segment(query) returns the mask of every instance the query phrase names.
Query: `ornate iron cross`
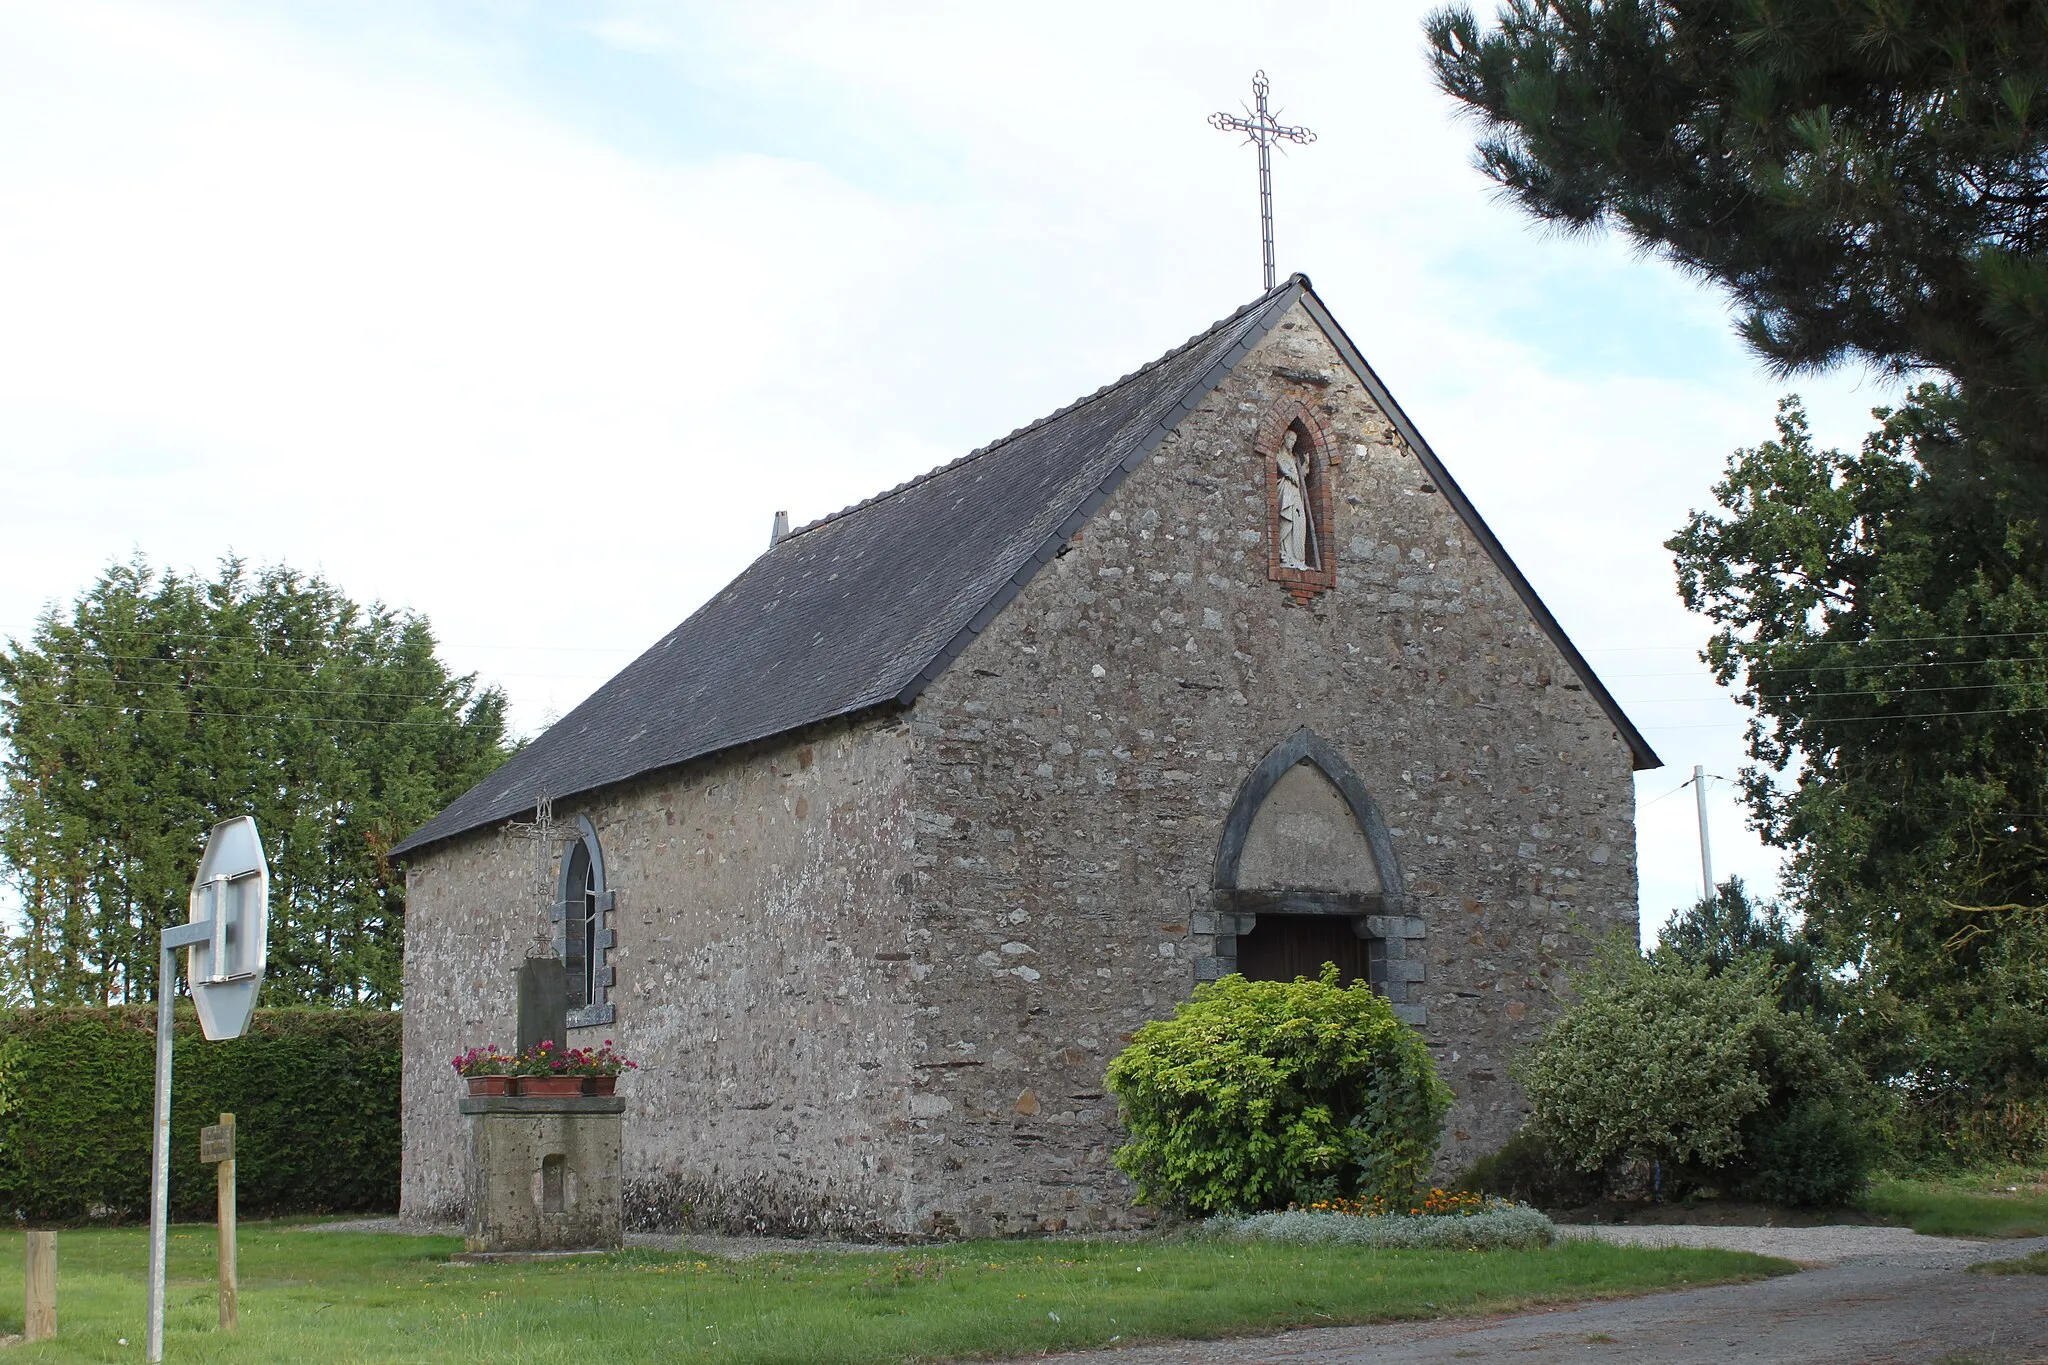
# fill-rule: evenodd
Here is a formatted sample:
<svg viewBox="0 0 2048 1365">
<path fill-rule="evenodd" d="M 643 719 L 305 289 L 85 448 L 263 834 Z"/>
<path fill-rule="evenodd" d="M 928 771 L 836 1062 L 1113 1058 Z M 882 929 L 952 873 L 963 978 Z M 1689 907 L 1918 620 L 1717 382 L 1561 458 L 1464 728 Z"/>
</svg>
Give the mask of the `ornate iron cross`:
<svg viewBox="0 0 2048 1365">
<path fill-rule="evenodd" d="M 539 931 L 527 954 L 531 958 L 553 955 L 553 910 L 556 900 L 553 863 L 558 847 L 563 841 L 560 830 L 553 817 L 551 799 L 537 796 L 533 821 L 507 821 L 506 834 L 511 838 L 531 840 L 535 848 L 535 861 L 532 873 L 532 893 L 541 911 Z"/>
<path fill-rule="evenodd" d="M 1209 116 L 1208 123 L 1215 129 L 1245 133 L 1247 141 L 1257 147 L 1262 226 L 1264 281 L 1268 291 L 1276 285 L 1276 275 L 1270 165 L 1270 148 L 1276 140 L 1305 144 L 1314 142 L 1317 136 L 1306 127 L 1279 124 L 1268 108 L 1269 80 L 1262 69 L 1254 75 L 1255 106 L 1245 108 L 1246 118 L 1219 111 Z"/>
</svg>

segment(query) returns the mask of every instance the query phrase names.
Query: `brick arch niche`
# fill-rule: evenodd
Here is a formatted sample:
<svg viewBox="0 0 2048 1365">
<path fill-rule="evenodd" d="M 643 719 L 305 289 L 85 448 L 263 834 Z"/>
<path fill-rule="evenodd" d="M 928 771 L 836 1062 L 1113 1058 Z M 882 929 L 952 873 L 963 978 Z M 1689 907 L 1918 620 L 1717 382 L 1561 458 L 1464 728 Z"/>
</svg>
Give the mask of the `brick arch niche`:
<svg viewBox="0 0 2048 1365">
<path fill-rule="evenodd" d="M 1255 979 L 1290 979 L 1317 974 L 1325 961 L 1336 963 L 1344 980 L 1367 979 L 1410 1023 L 1423 1024 L 1423 921 L 1408 911 L 1392 836 L 1359 775 L 1332 745 L 1305 726 L 1274 747 L 1247 775 L 1226 820 L 1212 879 L 1211 901 L 1215 919 L 1214 955 L 1200 963 L 1200 975 L 1211 979 L 1239 971 Z"/>
<path fill-rule="evenodd" d="M 1300 398 L 1286 397 L 1275 402 L 1262 418 L 1254 439 L 1254 451 L 1262 466 L 1266 493 L 1265 544 L 1269 579 L 1286 587 L 1295 601 L 1305 603 L 1336 584 L 1336 550 L 1332 477 L 1340 461 L 1338 444 L 1323 417 Z M 1301 456 L 1313 533 L 1309 569 L 1297 569 L 1282 565 L 1280 551 L 1279 480 L 1276 458 L 1290 429 L 1296 434 L 1296 455 Z"/>
</svg>

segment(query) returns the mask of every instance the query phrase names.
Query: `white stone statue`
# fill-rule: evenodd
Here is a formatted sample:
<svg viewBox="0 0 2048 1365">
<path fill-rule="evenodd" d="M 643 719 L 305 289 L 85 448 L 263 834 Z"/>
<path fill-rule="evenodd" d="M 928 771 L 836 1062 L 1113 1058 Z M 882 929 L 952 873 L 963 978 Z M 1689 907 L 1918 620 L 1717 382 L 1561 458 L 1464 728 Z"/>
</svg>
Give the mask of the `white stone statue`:
<svg viewBox="0 0 2048 1365">
<path fill-rule="evenodd" d="M 1295 452 L 1296 434 L 1291 428 L 1285 435 L 1282 449 L 1276 454 L 1279 533 L 1278 537 L 1279 559 L 1283 567 L 1299 570 L 1315 569 L 1309 557 L 1314 531 L 1307 493 L 1304 461 Z"/>
</svg>

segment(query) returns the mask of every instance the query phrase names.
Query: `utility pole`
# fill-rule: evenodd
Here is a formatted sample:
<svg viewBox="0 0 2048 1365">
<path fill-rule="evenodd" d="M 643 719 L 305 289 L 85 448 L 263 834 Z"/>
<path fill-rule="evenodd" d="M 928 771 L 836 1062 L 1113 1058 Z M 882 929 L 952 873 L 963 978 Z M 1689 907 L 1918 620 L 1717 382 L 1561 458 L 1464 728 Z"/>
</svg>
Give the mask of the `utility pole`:
<svg viewBox="0 0 2048 1365">
<path fill-rule="evenodd" d="M 1702 765 L 1695 765 L 1693 773 L 1693 783 L 1696 793 L 1703 891 L 1704 898 L 1711 901 L 1717 893 L 1712 871 L 1705 784 L 1706 776 Z"/>
</svg>

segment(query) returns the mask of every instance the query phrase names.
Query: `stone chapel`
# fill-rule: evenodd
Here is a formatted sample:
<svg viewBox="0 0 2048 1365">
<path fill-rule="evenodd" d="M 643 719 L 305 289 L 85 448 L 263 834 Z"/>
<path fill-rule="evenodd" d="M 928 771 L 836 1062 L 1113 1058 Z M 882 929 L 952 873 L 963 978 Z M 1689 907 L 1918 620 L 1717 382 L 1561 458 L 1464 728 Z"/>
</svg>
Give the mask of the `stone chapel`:
<svg viewBox="0 0 2048 1365">
<path fill-rule="evenodd" d="M 1224 973 L 1288 979 L 1329 963 L 1372 982 L 1424 1036 L 1455 1097 L 1442 1158 L 1457 1165 L 1501 1144 L 1525 1112 L 1506 1066 L 1553 1012 L 1553 992 L 1601 936 L 1637 925 L 1632 772 L 1660 763 L 1305 278 L 1298 274 L 1144 368 L 949 465 L 786 534 L 703 607 L 394 851 L 407 864 L 403 1215 L 420 1221 L 461 1215 L 464 1147 L 450 1056 L 475 1043 L 513 1041 L 517 966 L 543 932 L 534 841 L 513 825 L 552 801 L 553 948 L 569 966 L 572 1046 L 610 1039 L 644 1066 L 623 1081 L 628 1218 L 639 1224 L 904 1237 L 1119 1228 L 1147 1221 L 1109 1158 L 1121 1140 L 1104 1068 L 1137 1029 Z"/>
</svg>

